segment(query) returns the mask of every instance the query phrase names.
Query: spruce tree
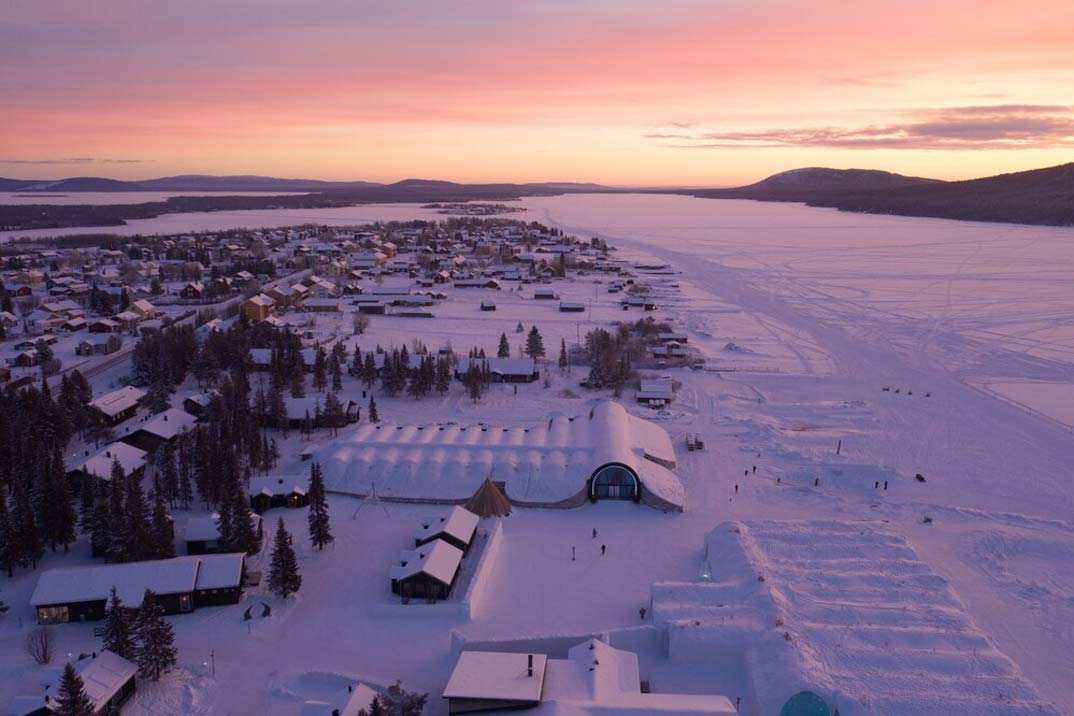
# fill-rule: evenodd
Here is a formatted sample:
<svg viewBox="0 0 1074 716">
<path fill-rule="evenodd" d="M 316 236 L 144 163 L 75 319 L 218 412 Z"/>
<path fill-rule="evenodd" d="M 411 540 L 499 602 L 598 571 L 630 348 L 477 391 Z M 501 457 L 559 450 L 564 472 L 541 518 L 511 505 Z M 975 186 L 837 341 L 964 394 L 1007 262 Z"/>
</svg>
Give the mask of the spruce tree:
<svg viewBox="0 0 1074 716">
<path fill-rule="evenodd" d="M 372 386 L 376 379 L 377 373 L 374 354 L 372 351 L 365 354 L 365 358 L 363 376 L 364 383 L 368 388 Z"/>
<path fill-rule="evenodd" d="M 131 660 L 135 659 L 135 646 L 132 631 L 132 624 L 127 610 L 118 595 L 117 589 L 114 585 L 111 589 L 102 635 L 103 649 L 108 650 L 126 659 Z"/>
<path fill-rule="evenodd" d="M 333 352 L 329 362 L 329 370 L 331 377 L 331 387 L 333 391 L 340 391 L 343 389 L 342 380 L 342 365 L 335 352 Z"/>
<path fill-rule="evenodd" d="M 435 389 L 444 396 L 450 389 L 452 374 L 452 370 L 450 362 L 447 358 L 443 357 L 437 360 L 435 382 Z"/>
<path fill-rule="evenodd" d="M 164 610 L 156 601 L 153 591 L 147 590 L 137 616 L 134 631 L 138 642 L 135 651 L 135 659 L 141 676 L 152 681 L 158 680 L 161 676 L 177 664 L 177 651 L 174 645 L 174 632 L 172 626 L 164 617 Z"/>
<path fill-rule="evenodd" d="M 320 392 L 324 392 L 327 386 L 327 377 L 326 354 L 323 347 L 317 347 L 315 355 L 315 359 L 313 371 L 313 383 L 314 389 Z"/>
<path fill-rule="evenodd" d="M 58 442 L 54 444 L 51 459 L 43 476 L 44 481 L 41 520 L 42 535 L 51 550 L 55 551 L 57 545 L 62 545 L 66 553 L 70 543 L 76 540 L 77 516 L 69 489 L 64 469 L 62 454 Z"/>
<path fill-rule="evenodd" d="M 569 364 L 569 360 L 565 343 L 565 339 L 561 339 L 561 349 L 558 360 L 558 365 L 561 371 L 567 369 Z"/>
<path fill-rule="evenodd" d="M 168 559 L 176 556 L 172 523 L 167 512 L 162 492 L 158 489 L 154 489 L 153 500 L 153 507 L 149 532 L 153 559 Z M 159 479 L 156 485 L 160 485 Z"/>
<path fill-rule="evenodd" d="M 21 480 L 15 479 L 14 484 L 14 494 L 12 514 L 12 522 L 16 535 L 15 542 L 19 549 L 19 565 L 35 568 L 45 554 L 30 498 Z"/>
<path fill-rule="evenodd" d="M 111 560 L 119 562 L 127 561 L 127 551 L 124 489 L 124 478 L 122 469 L 119 465 L 118 461 L 114 461 L 109 487 L 107 517 L 109 521 L 107 530 L 109 538 L 108 555 Z"/>
<path fill-rule="evenodd" d="M 66 663 L 62 674 L 59 688 L 50 712 L 55 716 L 96 716 L 94 706 L 86 692 L 82 680 L 71 663 Z"/>
<path fill-rule="evenodd" d="M 501 333 L 497 354 L 497 357 L 502 358 L 510 358 L 510 346 L 505 333 Z"/>
<path fill-rule="evenodd" d="M 258 547 L 257 537 L 253 525 L 253 521 L 248 498 L 245 491 L 240 484 L 236 476 L 228 495 L 231 505 L 228 511 L 231 517 L 233 533 L 231 547 L 234 551 L 253 553 Z"/>
<path fill-rule="evenodd" d="M 330 526 L 329 514 L 321 467 L 320 463 L 312 463 L 311 468 L 310 479 L 308 491 L 309 505 L 308 520 L 309 532 L 311 543 L 319 549 L 323 549 L 325 545 L 334 541 Z"/>
<path fill-rule="evenodd" d="M 380 422 L 379 414 L 378 413 L 375 399 L 371 394 L 370 396 L 368 410 L 368 418 L 371 423 L 376 424 Z"/>
<path fill-rule="evenodd" d="M 13 576 L 14 568 L 21 563 L 22 548 L 18 541 L 18 534 L 8 507 L 8 503 L 3 484 L 0 482 L 0 570 L 6 572 L 8 577 Z"/>
<path fill-rule="evenodd" d="M 271 591 L 281 597 L 286 598 L 291 594 L 299 590 L 303 581 L 298 571 L 297 560 L 291 542 L 291 537 L 284 525 L 283 519 L 280 517 L 274 540 L 268 579 L 268 584 Z"/>
<path fill-rule="evenodd" d="M 96 498 L 95 487 L 95 478 L 87 475 L 83 475 L 80 481 L 80 525 L 83 533 L 90 533 L 93 524 L 94 510 Z"/>
<path fill-rule="evenodd" d="M 129 561 L 136 561 L 151 558 L 151 543 L 149 521 L 146 508 L 146 502 L 140 479 L 137 475 L 133 474 L 127 477 L 127 487 L 122 518 L 123 528 L 123 547 L 125 559 Z"/>
<path fill-rule="evenodd" d="M 94 506 L 91 519 L 90 534 L 91 552 L 93 556 L 108 556 L 113 543 L 111 528 L 112 522 L 109 509 L 109 502 L 105 500 L 97 500 Z"/>
<path fill-rule="evenodd" d="M 525 349 L 525 355 L 536 360 L 545 356 L 545 349 L 543 344 L 543 340 L 536 326 L 533 326 L 528 334 Z"/>
</svg>

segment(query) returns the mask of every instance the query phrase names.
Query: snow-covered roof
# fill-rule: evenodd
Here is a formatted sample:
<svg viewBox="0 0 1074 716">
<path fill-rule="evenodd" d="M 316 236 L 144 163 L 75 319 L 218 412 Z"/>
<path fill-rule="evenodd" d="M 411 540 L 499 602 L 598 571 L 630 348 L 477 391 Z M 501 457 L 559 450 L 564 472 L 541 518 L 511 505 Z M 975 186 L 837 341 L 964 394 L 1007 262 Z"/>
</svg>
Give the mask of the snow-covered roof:
<svg viewBox="0 0 1074 716">
<path fill-rule="evenodd" d="M 491 373 L 502 375 L 529 376 L 537 371 L 535 359 L 529 358 L 500 358 L 496 357 L 480 358 L 463 357 L 459 359 L 456 370 L 460 372 L 466 372 L 472 365 L 480 369 L 486 364 Z"/>
<path fill-rule="evenodd" d="M 216 589 L 234 587 L 241 584 L 245 557 L 244 553 L 226 553 L 217 555 L 207 555 L 198 558 L 200 562 L 195 585 L 196 590 Z"/>
<path fill-rule="evenodd" d="M 143 425 L 138 429 L 166 440 L 170 440 L 184 430 L 189 430 L 197 421 L 196 417 L 180 409 L 174 408 L 169 408 L 156 416 L 151 420 Z"/>
<path fill-rule="evenodd" d="M 84 689 L 95 710 L 100 710 L 111 700 L 137 671 L 137 665 L 108 650 L 104 650 L 97 654 L 83 657 L 73 663 L 74 668 L 82 680 Z M 51 709 L 55 709 L 59 706 L 55 699 L 58 694 L 60 686 L 58 681 L 46 688 L 46 702 Z"/>
<path fill-rule="evenodd" d="M 424 521 L 422 528 L 415 532 L 415 540 L 422 541 L 440 534 L 447 534 L 459 540 L 464 544 L 469 544 L 472 538 L 479 520 L 479 516 L 460 506 L 454 506 L 450 512 L 445 516 Z"/>
<path fill-rule="evenodd" d="M 183 540 L 188 541 L 212 541 L 217 540 L 221 537 L 219 529 L 220 516 L 217 512 L 207 516 L 198 516 L 189 518 L 183 533 Z M 263 518 L 256 514 L 251 514 L 251 522 L 256 531 Z"/>
<path fill-rule="evenodd" d="M 540 701 L 545 678 L 547 657 L 543 654 L 476 651 L 462 651 L 443 693 L 444 698 L 477 699 L 504 701 L 536 702 Z M 533 676 L 528 675 L 529 656 L 533 656 Z"/>
<path fill-rule="evenodd" d="M 306 494 L 306 487 L 303 478 L 270 477 L 251 478 L 247 494 L 254 495 L 260 494 L 275 495 L 285 495 L 293 493 Z"/>
<path fill-rule="evenodd" d="M 413 550 L 401 551 L 399 560 L 401 564 L 392 566 L 389 576 L 395 580 L 405 579 L 423 572 L 446 585 L 453 581 L 464 553 L 454 546 L 442 540 L 437 539 Z"/>
<path fill-rule="evenodd" d="M 375 487 L 381 494 L 463 500 L 472 495 L 488 475 L 506 483 L 506 492 L 512 499 L 555 503 L 583 492 L 590 477 L 599 468 L 610 463 L 624 464 L 637 474 L 645 489 L 664 501 L 681 507 L 684 487 L 672 471 L 676 455 L 669 436 L 661 426 L 630 415 L 622 405 L 611 400 L 597 401 L 588 412 L 571 418 L 558 413 L 531 427 L 494 427 L 486 425 L 411 425 L 363 424 L 341 436 L 318 451 L 314 457 L 323 467 L 327 487 L 338 491 L 367 494 Z"/>
<path fill-rule="evenodd" d="M 301 709 L 301 716 L 355 716 L 364 709 L 368 710 L 373 700 L 377 695 L 375 691 L 361 683 L 356 682 L 325 700 L 309 700 L 304 703 Z"/>
<path fill-rule="evenodd" d="M 145 466 L 147 453 L 141 449 L 123 442 L 114 442 L 76 468 L 87 475 L 93 475 L 101 479 L 107 480 L 111 478 L 113 462 L 118 461 L 123 470 L 125 476 Z"/>
<path fill-rule="evenodd" d="M 259 306 L 270 307 L 275 305 L 275 300 L 264 294 L 259 294 L 248 299 L 248 303 Z"/>
<path fill-rule="evenodd" d="M 181 557 L 172 559 L 52 569 L 42 572 L 30 600 L 33 606 L 37 606 L 107 599 L 113 585 L 117 588 L 118 595 L 128 607 L 140 606 L 147 588 L 158 594 L 175 594 L 192 592 L 196 582 L 199 558 L 191 557 Z"/>
<path fill-rule="evenodd" d="M 112 417 L 136 405 L 147 393 L 143 390 L 129 385 L 106 394 L 90 402 L 89 406 L 95 408 L 108 417 Z"/>
</svg>

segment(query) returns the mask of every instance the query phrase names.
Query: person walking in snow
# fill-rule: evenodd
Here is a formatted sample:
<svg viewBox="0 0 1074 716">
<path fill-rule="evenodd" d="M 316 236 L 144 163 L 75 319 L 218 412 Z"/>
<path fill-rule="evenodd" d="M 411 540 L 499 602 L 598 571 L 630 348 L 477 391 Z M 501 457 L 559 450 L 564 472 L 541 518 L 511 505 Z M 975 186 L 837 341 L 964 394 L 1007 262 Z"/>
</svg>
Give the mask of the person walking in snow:
<svg viewBox="0 0 1074 716">
<path fill-rule="evenodd" d="M 598 533 L 597 529 L 595 528 L 593 528 L 592 533 L 592 538 L 595 539 Z"/>
<path fill-rule="evenodd" d="M 738 494 L 739 490 L 739 485 L 737 484 L 734 485 L 734 490 L 735 494 Z"/>
<path fill-rule="evenodd" d="M 601 549 L 602 557 L 606 552 L 606 545 L 604 544 L 601 545 Z"/>
</svg>

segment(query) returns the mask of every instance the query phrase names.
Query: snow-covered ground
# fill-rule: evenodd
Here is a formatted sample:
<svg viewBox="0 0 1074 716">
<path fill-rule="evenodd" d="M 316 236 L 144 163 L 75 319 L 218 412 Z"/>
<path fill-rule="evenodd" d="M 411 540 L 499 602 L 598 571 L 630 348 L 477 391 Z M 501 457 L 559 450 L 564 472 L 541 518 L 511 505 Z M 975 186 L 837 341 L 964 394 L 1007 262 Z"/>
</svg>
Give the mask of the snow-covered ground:
<svg viewBox="0 0 1074 716">
<path fill-rule="evenodd" d="M 909 550 L 934 589 L 920 591 L 921 610 L 954 609 L 967 634 L 988 644 L 988 664 L 1003 666 L 1062 714 L 1074 700 L 1074 499 L 1068 485 L 1074 451 L 1066 392 L 1074 382 L 1074 231 L 844 214 L 798 206 L 651 196 L 599 196 L 526 198 L 529 213 L 513 215 L 608 239 L 623 257 L 667 262 L 680 272 L 665 279 L 656 317 L 669 319 L 706 358 L 707 370 L 673 370 L 682 387 L 665 417 L 629 404 L 632 414 L 662 419 L 676 446 L 687 511 L 675 515 L 632 504 L 597 503 L 572 510 L 519 509 L 504 522 L 500 547 L 469 620 L 457 615 L 388 612 L 387 569 L 422 518 L 444 508 L 388 503 L 382 508 L 339 496 L 330 500 L 337 543 L 321 553 L 308 548 L 304 512 L 269 512 L 270 526 L 281 513 L 294 531 L 305 585 L 288 605 L 253 591 L 241 607 L 207 609 L 174 618 L 183 668 L 161 685 L 142 688 L 128 714 L 294 714 L 302 699 L 334 693 L 352 677 L 383 685 L 396 680 L 432 693 L 430 714 L 447 713 L 438 697 L 454 664 L 455 640 L 549 639 L 637 627 L 655 582 L 698 582 L 707 534 L 724 521 L 778 525 L 781 520 L 870 521 L 879 535 L 872 544 Z M 420 340 L 433 349 L 448 340 L 461 352 L 476 344 L 492 351 L 502 330 L 517 351 L 516 323 L 539 326 L 551 355 L 591 327 L 643 314 L 620 311 L 599 285 L 578 281 L 554 284 L 565 300 L 594 301 L 586 314 L 559 314 L 554 303 L 528 300 L 527 294 L 452 289 L 433 320 L 372 317 L 368 334 L 347 340 L 366 349 Z M 552 366 L 551 385 L 496 386 L 475 406 L 456 383 L 447 397 L 376 399 L 383 419 L 404 424 L 443 421 L 525 427 L 554 413 L 578 414 L 592 396 L 576 387 L 581 371 L 564 377 Z M 744 713 L 757 713 L 746 667 L 733 660 L 680 663 L 639 638 L 643 674 L 656 690 L 742 696 Z M 0 705 L 35 681 L 36 670 L 16 646 L 33 615 L 26 603 L 36 575 L 22 573 L 0 585 L 11 610 L 0 622 L 1 660 Z M 796 647 L 827 650 L 823 664 L 843 664 L 846 643 L 812 627 L 793 633 Z M 961 669 L 967 699 L 927 713 L 982 713 L 982 692 L 997 683 Z M 922 649 L 920 670 L 939 672 L 966 664 L 966 651 L 932 642 Z M 58 627 L 61 653 L 90 649 L 97 643 L 88 624 Z M 303 438 L 294 431 L 285 439 L 280 474 L 301 474 Z M 320 337 L 349 333 L 349 318 L 316 316 Z M 275 606 L 272 618 L 241 622 L 241 610 L 264 599 Z M 868 703 L 852 713 L 894 713 L 879 686 Z M 46 558 L 46 567 L 89 561 L 82 542 L 69 555 Z M 790 666 L 772 678 L 824 681 L 823 675 Z M 686 452 L 685 435 L 701 434 L 706 450 Z M 842 582 L 810 574 L 811 583 L 832 591 Z M 810 594 L 802 593 L 792 614 L 808 614 Z M 364 405 L 358 385 L 347 378 L 345 393 Z M 494 296 L 497 312 L 481 313 L 477 303 Z M 798 569 L 826 558 L 820 546 Z M 793 579 L 788 569 L 773 586 Z"/>
</svg>

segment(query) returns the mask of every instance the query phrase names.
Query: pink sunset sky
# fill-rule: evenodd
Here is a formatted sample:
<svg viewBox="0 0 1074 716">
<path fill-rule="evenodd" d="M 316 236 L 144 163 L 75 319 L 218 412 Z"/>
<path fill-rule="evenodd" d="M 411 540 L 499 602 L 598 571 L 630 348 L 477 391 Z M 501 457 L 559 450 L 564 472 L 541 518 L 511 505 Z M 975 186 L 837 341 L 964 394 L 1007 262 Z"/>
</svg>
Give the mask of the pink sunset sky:
<svg viewBox="0 0 1074 716">
<path fill-rule="evenodd" d="M 921 0 L 836 2 L 816 0 L 531 0 L 526 2 L 417 0 L 285 2 L 274 0 L 154 2 L 7 0 L 0 11 L 0 176 L 35 178 L 93 175 L 132 179 L 187 173 L 240 174 L 392 181 L 414 176 L 462 181 L 592 181 L 620 185 L 735 185 L 799 166 L 865 167 L 943 178 L 963 178 L 1064 163 L 1074 158 L 1074 1 Z"/>
</svg>

